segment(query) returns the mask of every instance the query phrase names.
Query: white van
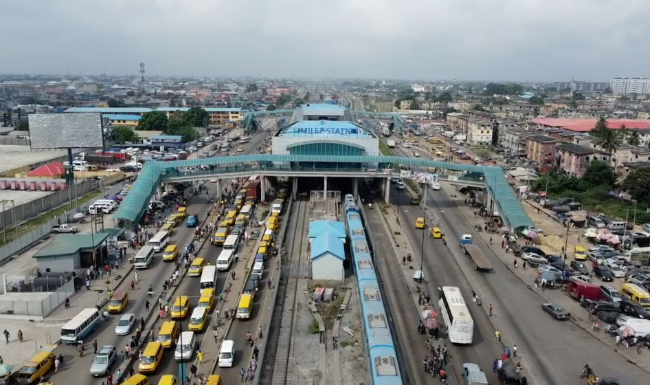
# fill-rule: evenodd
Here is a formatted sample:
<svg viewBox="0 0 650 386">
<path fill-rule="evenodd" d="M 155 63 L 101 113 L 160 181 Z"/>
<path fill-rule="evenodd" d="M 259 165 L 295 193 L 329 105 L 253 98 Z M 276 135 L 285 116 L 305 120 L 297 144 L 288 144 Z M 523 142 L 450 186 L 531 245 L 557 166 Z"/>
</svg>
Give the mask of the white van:
<svg viewBox="0 0 650 386">
<path fill-rule="evenodd" d="M 155 247 L 151 246 L 143 246 L 134 257 L 134 267 L 137 269 L 146 269 L 153 261 L 155 251 Z"/>
<path fill-rule="evenodd" d="M 93 204 L 88 207 L 89 213 L 94 215 L 101 214 L 110 214 L 113 209 L 113 207 L 107 204 Z"/>
<path fill-rule="evenodd" d="M 264 262 L 262 261 L 258 261 L 254 263 L 254 264 L 252 272 L 253 275 L 259 275 L 261 279 L 264 269 Z"/>
<path fill-rule="evenodd" d="M 235 353 L 234 342 L 233 340 L 225 340 L 222 344 L 219 354 L 218 361 L 218 366 L 222 368 L 227 367 L 232 367 L 234 362 Z"/>
<path fill-rule="evenodd" d="M 148 245 L 154 247 L 155 251 L 158 252 L 162 251 L 167 244 L 168 244 L 169 238 L 169 233 L 166 231 L 161 231 L 156 234 L 153 238 L 148 241 Z"/>
<path fill-rule="evenodd" d="M 229 269 L 234 259 L 234 254 L 235 256 L 234 250 L 230 250 L 224 248 L 218 257 L 216 263 L 216 268 L 220 271 L 225 271 Z"/>
<path fill-rule="evenodd" d="M 178 338 L 176 343 L 176 347 L 174 355 L 175 360 L 179 361 L 188 361 L 193 357 L 196 344 L 196 337 L 194 331 L 183 331 Z"/>
<path fill-rule="evenodd" d="M 611 221 L 607 226 L 609 229 L 614 231 L 619 230 L 625 230 L 626 228 L 626 223 L 623 221 Z"/>
<path fill-rule="evenodd" d="M 95 204 L 104 204 L 109 205 L 114 208 L 114 209 L 118 207 L 118 202 L 114 200 L 105 199 L 95 200 Z"/>
<path fill-rule="evenodd" d="M 279 213 L 281 212 L 283 203 L 281 199 L 275 199 L 272 204 L 272 208 L 271 212 L 272 214 Z"/>
<path fill-rule="evenodd" d="M 226 239 L 224 243 L 223 248 L 225 250 L 231 250 L 236 252 L 237 249 L 239 245 L 239 241 L 240 239 L 239 235 L 229 235 Z"/>
</svg>

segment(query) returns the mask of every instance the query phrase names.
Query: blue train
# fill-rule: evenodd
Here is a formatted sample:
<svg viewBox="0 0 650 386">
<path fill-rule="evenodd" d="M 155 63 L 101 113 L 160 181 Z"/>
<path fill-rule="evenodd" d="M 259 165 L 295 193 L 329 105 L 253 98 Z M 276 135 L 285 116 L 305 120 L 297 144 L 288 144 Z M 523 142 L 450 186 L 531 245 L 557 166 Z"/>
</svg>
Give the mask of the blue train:
<svg viewBox="0 0 650 386">
<path fill-rule="evenodd" d="M 388 323 L 388 318 L 383 304 L 376 274 L 358 207 L 348 202 L 346 206 L 346 222 L 352 258 L 352 262 L 356 276 L 361 306 L 361 312 L 364 325 L 364 332 L 368 354 L 372 380 L 373 385 L 403 385 L 395 347 Z"/>
</svg>

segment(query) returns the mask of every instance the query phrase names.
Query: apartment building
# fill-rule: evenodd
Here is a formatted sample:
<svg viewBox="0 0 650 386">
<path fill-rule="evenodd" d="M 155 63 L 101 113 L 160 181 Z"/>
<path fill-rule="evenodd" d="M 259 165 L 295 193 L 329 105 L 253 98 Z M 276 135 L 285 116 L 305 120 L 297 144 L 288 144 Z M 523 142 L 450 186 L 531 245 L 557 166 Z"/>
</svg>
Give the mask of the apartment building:
<svg viewBox="0 0 650 386">
<path fill-rule="evenodd" d="M 526 152 L 526 158 L 541 165 L 553 162 L 555 151 L 555 146 L 557 143 L 557 139 L 544 135 L 533 134 L 526 137 L 526 144 L 525 148 Z"/>
<path fill-rule="evenodd" d="M 598 82 L 576 81 L 571 81 L 569 82 L 555 82 L 556 91 L 561 92 L 567 90 L 575 92 L 601 92 L 611 85 L 607 82 Z"/>
<path fill-rule="evenodd" d="M 469 120 L 468 125 L 467 137 L 467 141 L 470 145 L 477 146 L 486 146 L 492 144 L 492 133 L 493 135 L 492 123 L 488 121 Z"/>
<path fill-rule="evenodd" d="M 576 177 L 582 177 L 589 163 L 595 160 L 599 160 L 609 164 L 609 155 L 601 151 L 595 149 L 573 144 L 574 143 L 559 143 L 555 145 L 556 151 L 556 166 L 565 172 Z"/>
<path fill-rule="evenodd" d="M 650 94 L 650 78 L 622 78 L 613 78 L 610 84 L 610 86 L 614 94 L 622 95 L 637 94 Z"/>
<path fill-rule="evenodd" d="M 531 134 L 520 128 L 512 127 L 503 127 L 499 124 L 498 133 L 498 145 L 505 150 L 505 154 L 508 155 L 518 157 L 526 157 L 526 137 Z"/>
</svg>

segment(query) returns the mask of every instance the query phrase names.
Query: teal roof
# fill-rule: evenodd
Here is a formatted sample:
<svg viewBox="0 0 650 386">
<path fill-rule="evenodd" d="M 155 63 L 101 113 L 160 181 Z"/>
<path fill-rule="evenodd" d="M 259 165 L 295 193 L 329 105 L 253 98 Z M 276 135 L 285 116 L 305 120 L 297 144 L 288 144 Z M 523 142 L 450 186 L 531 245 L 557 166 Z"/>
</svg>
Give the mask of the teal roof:
<svg viewBox="0 0 650 386">
<path fill-rule="evenodd" d="M 315 162 L 338 163 L 374 164 L 391 165 L 394 169 L 400 165 L 430 167 L 445 170 L 480 173 L 485 176 L 485 183 L 495 199 L 499 212 L 505 219 L 509 227 L 516 228 L 533 225 L 524 208 L 505 178 L 503 171 L 500 167 L 462 164 L 413 158 L 407 158 L 388 156 L 334 156 L 312 155 L 283 155 L 256 154 L 227 157 L 219 157 L 165 162 L 159 161 L 151 161 L 146 163 L 139 176 L 133 184 L 130 192 L 125 198 L 114 218 L 136 221 L 144 211 L 145 207 L 161 180 L 163 171 L 170 168 L 198 167 L 202 165 L 217 165 L 221 166 L 246 163 L 271 162 Z M 255 174 L 261 174 L 262 170 L 256 170 Z"/>
<path fill-rule="evenodd" d="M 60 235 L 51 243 L 43 248 L 32 256 L 35 258 L 72 255 L 81 250 L 92 250 L 98 248 L 111 234 L 111 232 L 99 232 L 92 234 L 64 235 Z"/>
<path fill-rule="evenodd" d="M 345 260 L 344 242 L 335 234 L 331 232 L 326 232 L 312 240 L 311 251 L 311 260 L 315 260 L 329 253 L 343 261 Z"/>
<path fill-rule="evenodd" d="M 319 236 L 324 233 L 328 232 L 333 234 L 337 237 L 341 238 L 345 238 L 346 236 L 345 224 L 343 222 L 327 220 L 319 220 L 310 222 L 309 227 L 309 238 L 315 238 Z"/>
</svg>

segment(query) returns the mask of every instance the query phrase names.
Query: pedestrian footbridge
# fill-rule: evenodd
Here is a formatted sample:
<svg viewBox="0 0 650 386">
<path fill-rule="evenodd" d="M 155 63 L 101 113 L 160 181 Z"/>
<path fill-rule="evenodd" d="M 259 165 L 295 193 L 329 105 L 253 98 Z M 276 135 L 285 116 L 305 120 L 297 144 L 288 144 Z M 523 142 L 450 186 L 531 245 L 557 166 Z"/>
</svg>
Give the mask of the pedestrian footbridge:
<svg viewBox="0 0 650 386">
<path fill-rule="evenodd" d="M 181 182 L 214 179 L 220 180 L 252 175 L 294 177 L 337 177 L 360 178 L 387 178 L 398 176 L 413 167 L 435 168 L 437 179 L 452 181 L 460 185 L 485 187 L 496 208 L 510 228 L 516 228 L 533 225 L 524 208 L 505 178 L 503 170 L 499 167 L 461 164 L 413 158 L 386 156 L 335 156 L 313 155 L 278 155 L 258 154 L 227 157 L 218 157 L 167 162 L 151 161 L 146 163 L 115 215 L 116 218 L 130 222 L 137 222 L 144 212 L 149 201 L 162 183 Z M 426 177 L 415 174 L 415 179 Z M 463 175 L 468 172 L 471 177 Z"/>
</svg>

